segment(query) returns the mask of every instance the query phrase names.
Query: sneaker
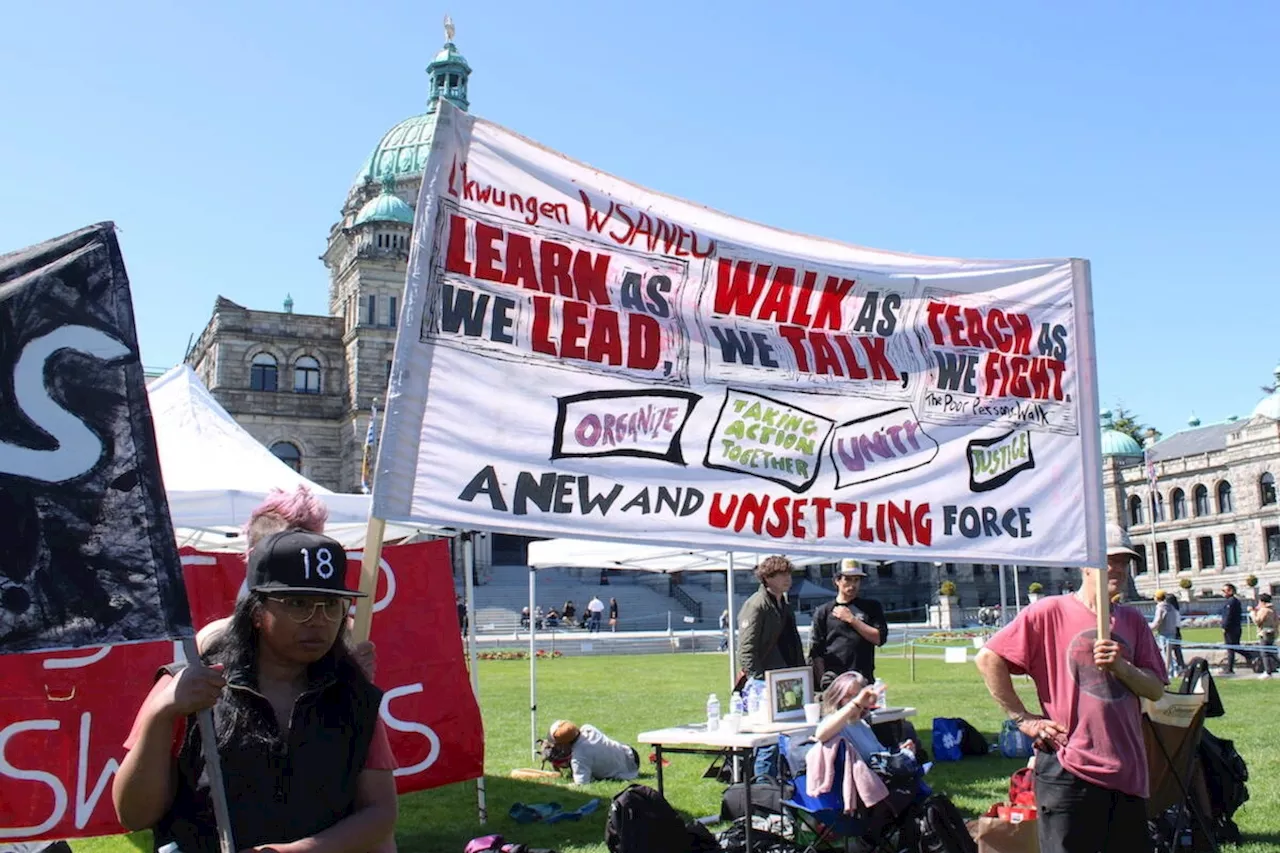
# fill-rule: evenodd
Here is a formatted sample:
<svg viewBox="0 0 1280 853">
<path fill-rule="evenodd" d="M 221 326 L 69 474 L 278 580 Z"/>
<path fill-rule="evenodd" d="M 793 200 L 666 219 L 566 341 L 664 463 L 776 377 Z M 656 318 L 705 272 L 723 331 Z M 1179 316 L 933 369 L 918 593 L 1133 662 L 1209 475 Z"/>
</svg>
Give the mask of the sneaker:
<svg viewBox="0 0 1280 853">
<path fill-rule="evenodd" d="M 1272 674 L 1264 672 L 1257 675 L 1258 680 L 1270 679 Z"/>
</svg>

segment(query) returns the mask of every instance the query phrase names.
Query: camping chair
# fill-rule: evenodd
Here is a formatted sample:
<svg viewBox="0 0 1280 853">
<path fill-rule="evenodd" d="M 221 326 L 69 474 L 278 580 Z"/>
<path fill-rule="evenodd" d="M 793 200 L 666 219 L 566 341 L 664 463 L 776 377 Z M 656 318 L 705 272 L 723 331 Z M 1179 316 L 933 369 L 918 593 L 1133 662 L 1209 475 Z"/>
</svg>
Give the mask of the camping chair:
<svg viewBox="0 0 1280 853">
<path fill-rule="evenodd" d="M 895 853 L 902 848 L 903 829 L 910 830 L 910 811 L 905 807 L 921 798 L 928 789 L 920 782 L 915 790 L 906 793 L 890 785 L 890 797 L 870 809 L 860 808 L 853 814 L 845 814 L 841 785 L 837 782 L 828 793 L 812 796 L 807 793 L 804 756 L 813 745 L 812 739 L 798 744 L 785 734 L 779 736 L 780 768 L 784 776 L 790 775 L 793 788 L 790 797 L 781 802 L 793 818 L 793 837 L 797 847 L 801 847 L 803 837 L 807 842 L 802 853 L 838 850 L 866 853 Z M 843 750 L 836 756 L 835 779 L 841 779 L 844 769 L 845 755 Z"/>
<path fill-rule="evenodd" d="M 1159 853 L 1186 850 L 1181 841 L 1188 832 L 1195 834 L 1195 849 L 1218 852 L 1206 799 L 1201 793 L 1197 775 L 1199 745 L 1204 729 L 1207 694 L 1203 692 L 1186 694 L 1166 692 L 1158 702 L 1143 701 L 1144 734 L 1149 773 L 1148 820 L 1158 825 Z"/>
</svg>

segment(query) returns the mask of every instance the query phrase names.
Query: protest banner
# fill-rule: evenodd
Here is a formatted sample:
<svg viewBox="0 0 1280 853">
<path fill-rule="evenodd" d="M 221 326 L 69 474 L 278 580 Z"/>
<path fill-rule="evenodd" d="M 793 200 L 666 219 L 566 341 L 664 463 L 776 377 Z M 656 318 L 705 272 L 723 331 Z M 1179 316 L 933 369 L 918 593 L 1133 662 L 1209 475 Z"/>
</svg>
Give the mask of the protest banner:
<svg viewBox="0 0 1280 853">
<path fill-rule="evenodd" d="M 1067 259 L 992 261 L 934 258 L 867 249 L 768 228 L 647 190 L 576 162 L 443 102 L 422 187 L 374 489 L 374 516 L 521 534 L 893 559 L 1069 565 L 1100 564 L 1104 552 L 1096 385 L 1087 261 Z"/>
<path fill-rule="evenodd" d="M 175 660 L 174 642 L 152 642 L 76 651 L 0 656 L 0 782 L 0 841 L 86 837 L 120 832 L 110 797 L 110 781 L 124 755 L 123 746 L 138 708 L 152 686 L 157 668 Z M 379 616 L 373 635 L 378 650 L 376 681 L 385 690 L 381 713 L 397 763 L 396 780 L 399 794 L 479 777 L 483 771 L 483 732 L 478 709 L 469 685 L 457 623 L 447 542 L 432 542 L 384 549 L 376 600 Z M 197 626 L 229 613 L 246 574 L 243 556 L 236 554 L 205 554 L 184 549 L 185 580 Z M 352 582 L 359 552 L 351 552 Z"/>
<path fill-rule="evenodd" d="M 136 339 L 129 284 L 112 223 L 103 223 L 0 257 L 0 654 L 191 636 L 191 627 L 159 464 Z"/>
</svg>

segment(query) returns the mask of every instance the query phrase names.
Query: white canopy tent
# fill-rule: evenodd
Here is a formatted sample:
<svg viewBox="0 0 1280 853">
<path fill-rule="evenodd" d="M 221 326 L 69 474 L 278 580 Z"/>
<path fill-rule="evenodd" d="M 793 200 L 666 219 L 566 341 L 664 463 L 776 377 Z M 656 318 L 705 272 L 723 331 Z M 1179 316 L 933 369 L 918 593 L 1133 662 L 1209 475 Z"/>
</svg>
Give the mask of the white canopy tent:
<svg viewBox="0 0 1280 853">
<path fill-rule="evenodd" d="M 734 571 L 754 567 L 766 557 L 777 552 L 733 551 L 699 548 L 677 548 L 670 546 L 652 546 L 569 539 L 553 539 L 530 543 L 527 551 L 530 570 L 530 613 L 534 612 L 536 593 L 536 572 L 538 568 L 566 568 L 617 569 L 663 573 L 694 571 L 726 571 L 729 619 L 729 685 L 731 690 L 737 676 Z M 530 620 L 531 749 L 535 751 L 538 734 L 536 691 L 536 626 Z M 797 568 L 832 562 L 830 557 L 786 555 Z"/>
<path fill-rule="evenodd" d="M 289 491 L 302 484 L 322 498 L 330 514 L 326 532 L 349 548 L 362 547 L 368 522 L 370 499 L 368 495 L 336 493 L 318 485 L 292 469 L 246 431 L 217 402 L 188 365 L 176 366 L 148 384 L 148 394 L 166 492 L 179 545 L 189 545 L 203 550 L 238 551 L 245 549 L 241 529 L 254 509 L 274 487 Z M 387 539 L 441 531 L 419 525 L 388 525 Z"/>
</svg>

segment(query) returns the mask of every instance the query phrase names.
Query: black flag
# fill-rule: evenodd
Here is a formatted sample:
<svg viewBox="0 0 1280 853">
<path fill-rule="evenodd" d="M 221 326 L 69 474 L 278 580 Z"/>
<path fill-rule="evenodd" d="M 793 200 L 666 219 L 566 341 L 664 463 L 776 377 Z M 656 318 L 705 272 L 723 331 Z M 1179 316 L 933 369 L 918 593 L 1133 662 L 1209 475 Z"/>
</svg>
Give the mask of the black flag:
<svg viewBox="0 0 1280 853">
<path fill-rule="evenodd" d="M 190 636 L 191 625 L 177 549 L 165 495 L 137 343 L 129 285 L 112 223 L 102 223 L 0 258 L 0 654 Z"/>
</svg>

